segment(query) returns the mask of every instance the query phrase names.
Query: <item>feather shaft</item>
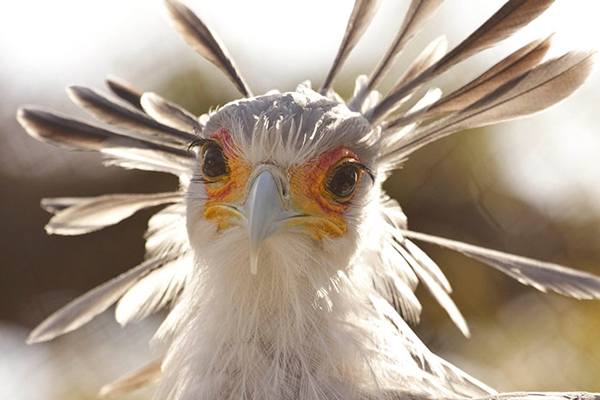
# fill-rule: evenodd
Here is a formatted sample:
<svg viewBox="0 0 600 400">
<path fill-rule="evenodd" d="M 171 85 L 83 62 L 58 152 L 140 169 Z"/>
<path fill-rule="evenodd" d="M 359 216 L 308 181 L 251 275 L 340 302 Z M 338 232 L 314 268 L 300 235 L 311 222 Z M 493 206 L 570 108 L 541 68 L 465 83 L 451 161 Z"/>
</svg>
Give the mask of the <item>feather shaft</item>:
<svg viewBox="0 0 600 400">
<path fill-rule="evenodd" d="M 168 260 L 166 257 L 148 259 L 138 266 L 87 292 L 52 314 L 32 331 L 27 340 L 29 344 L 47 341 L 51 340 L 56 337 L 74 330 L 88 322 L 96 316 L 104 311 L 113 304 L 139 279 Z"/>
<path fill-rule="evenodd" d="M 202 131 L 202 127 L 196 117 L 188 111 L 181 107 L 169 101 L 154 93 L 146 92 L 141 96 L 141 106 L 145 112 L 157 121 L 163 124 L 182 131 L 193 133 L 197 135 Z"/>
<path fill-rule="evenodd" d="M 220 41 L 208 26 L 197 17 L 192 11 L 177 0 L 164 0 L 164 4 L 167 14 L 169 22 L 187 44 L 200 55 L 220 69 L 235 86 L 242 95 L 246 97 L 253 97 L 252 92 L 240 73 L 227 51 Z"/>
<path fill-rule="evenodd" d="M 345 34 L 334 61 L 325 79 L 320 91 L 321 94 L 326 94 L 330 88 L 341 67 L 370 24 L 379 6 L 380 0 L 356 0 L 346 28 Z"/>
<path fill-rule="evenodd" d="M 389 71 L 406 44 L 425 24 L 435 13 L 444 0 L 412 0 L 404 20 L 399 30 L 390 47 L 370 77 L 367 87 L 374 90 Z"/>
<path fill-rule="evenodd" d="M 488 48 L 503 40 L 542 14 L 555 0 L 510 0 L 479 28 L 433 65 L 411 81 L 386 97 L 374 108 L 369 119 L 374 122 L 380 121 L 396 103 L 416 88 L 426 83 L 460 62 L 479 52 Z"/>
<path fill-rule="evenodd" d="M 129 83 L 122 79 L 114 76 L 110 76 L 106 78 L 106 83 L 107 85 L 113 93 L 133 106 L 138 110 L 143 111 L 140 101 L 143 92 L 135 88 Z"/>
<path fill-rule="evenodd" d="M 579 299 L 600 299 L 600 277 L 589 273 L 568 268 L 557 264 L 539 261 L 524 257 L 485 248 L 453 240 L 407 230 L 401 230 L 401 234 L 405 237 L 434 244 L 457 251 L 467 256 L 478 260 L 493 267 L 525 285 L 531 286 L 543 292 L 550 290 L 562 295 Z"/>
<path fill-rule="evenodd" d="M 474 80 L 437 101 L 427 109 L 405 115 L 395 120 L 384 123 L 384 129 L 395 128 L 407 125 L 419 119 L 424 120 L 432 118 L 443 113 L 457 111 L 467 107 L 512 79 L 526 72 L 539 64 L 550 48 L 552 36 L 531 42 L 498 63 Z"/>
<path fill-rule="evenodd" d="M 46 226 L 47 234 L 70 235 L 79 235 L 93 232 L 118 223 L 142 209 L 158 205 L 182 201 L 183 195 L 180 191 L 156 194 L 124 194 L 106 195 L 90 198 L 84 198 L 72 205 L 56 211 L 54 215 Z M 55 199 L 46 199 L 47 202 L 56 203 Z"/>
<path fill-rule="evenodd" d="M 115 99 L 95 89 L 79 86 L 71 86 L 66 89 L 71 99 L 90 114 L 102 122 L 130 131 L 143 135 L 150 141 L 157 141 L 160 143 L 164 143 L 187 146 L 197 138 L 195 135 L 165 125 L 156 121 L 145 114 L 134 109 L 121 104 Z"/>
<path fill-rule="evenodd" d="M 163 359 L 159 359 L 137 370 L 131 372 L 114 381 L 103 386 L 98 393 L 98 397 L 102 398 L 123 395 L 143 387 L 150 386 L 158 384 L 162 375 L 161 364 L 162 366 Z"/>
<path fill-rule="evenodd" d="M 404 158 L 411 153 L 427 144 L 457 131 L 479 127 L 536 113 L 545 109 L 563 100 L 568 97 L 586 81 L 593 69 L 595 56 L 595 52 L 587 52 L 573 51 L 561 57 L 550 60 L 506 83 L 494 91 L 465 109 L 457 112 L 419 129 L 395 150 L 382 157 L 387 161 Z"/>
</svg>

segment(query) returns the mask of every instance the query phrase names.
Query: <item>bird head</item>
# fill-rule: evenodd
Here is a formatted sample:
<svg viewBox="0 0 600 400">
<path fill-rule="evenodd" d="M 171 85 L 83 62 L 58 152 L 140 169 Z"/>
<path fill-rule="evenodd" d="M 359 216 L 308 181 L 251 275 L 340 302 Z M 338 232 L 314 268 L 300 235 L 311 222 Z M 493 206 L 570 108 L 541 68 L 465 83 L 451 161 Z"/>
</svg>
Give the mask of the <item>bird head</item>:
<svg viewBox="0 0 600 400">
<path fill-rule="evenodd" d="M 347 266 L 350 259 L 356 252 L 361 222 L 377 192 L 376 175 L 379 132 L 361 114 L 351 111 L 345 106 L 302 86 L 299 91 L 280 94 L 271 94 L 230 103 L 212 115 L 205 126 L 202 139 L 198 142 L 192 177 L 187 193 L 187 224 L 191 245 L 200 256 L 209 253 L 216 241 L 227 243 L 230 248 L 246 253 L 245 273 L 257 274 L 264 263 L 271 263 L 289 251 L 311 254 L 322 252 L 331 254 L 330 273 Z"/>
</svg>

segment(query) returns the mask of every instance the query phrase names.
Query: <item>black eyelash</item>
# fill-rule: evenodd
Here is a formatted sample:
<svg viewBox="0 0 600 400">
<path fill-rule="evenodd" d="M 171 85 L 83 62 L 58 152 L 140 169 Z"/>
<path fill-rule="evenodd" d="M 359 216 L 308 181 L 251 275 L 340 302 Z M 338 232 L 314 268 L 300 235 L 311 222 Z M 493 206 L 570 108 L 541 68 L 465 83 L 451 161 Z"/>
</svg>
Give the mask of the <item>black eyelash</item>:
<svg viewBox="0 0 600 400">
<path fill-rule="evenodd" d="M 205 179 L 201 176 L 199 177 L 195 177 L 191 179 L 190 178 L 190 183 L 205 183 L 209 182 L 209 181 Z"/>
<path fill-rule="evenodd" d="M 354 162 L 358 167 L 362 169 L 364 173 L 365 173 L 370 177 L 373 182 L 375 181 L 375 175 L 372 170 L 365 165 L 361 163 L 357 162 Z"/>
<path fill-rule="evenodd" d="M 212 142 L 216 143 L 216 141 L 212 139 L 200 138 L 196 138 L 198 139 L 195 139 L 188 144 L 188 151 L 191 152 L 194 148 L 203 146 L 204 145 L 207 143 Z"/>
</svg>

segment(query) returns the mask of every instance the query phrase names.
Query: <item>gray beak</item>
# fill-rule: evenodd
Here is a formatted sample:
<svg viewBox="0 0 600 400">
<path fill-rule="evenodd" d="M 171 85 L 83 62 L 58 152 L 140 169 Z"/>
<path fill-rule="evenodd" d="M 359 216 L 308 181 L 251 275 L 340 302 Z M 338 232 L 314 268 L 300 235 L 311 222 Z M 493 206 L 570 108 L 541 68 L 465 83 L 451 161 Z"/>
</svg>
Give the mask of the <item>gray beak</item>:
<svg viewBox="0 0 600 400">
<path fill-rule="evenodd" d="M 267 166 L 256 177 L 252 182 L 242 212 L 246 219 L 249 236 L 250 248 L 251 274 L 257 274 L 258 266 L 259 253 L 261 245 L 264 241 L 283 227 L 283 222 L 292 215 L 286 209 L 281 186 L 277 181 L 275 177 Z"/>
</svg>

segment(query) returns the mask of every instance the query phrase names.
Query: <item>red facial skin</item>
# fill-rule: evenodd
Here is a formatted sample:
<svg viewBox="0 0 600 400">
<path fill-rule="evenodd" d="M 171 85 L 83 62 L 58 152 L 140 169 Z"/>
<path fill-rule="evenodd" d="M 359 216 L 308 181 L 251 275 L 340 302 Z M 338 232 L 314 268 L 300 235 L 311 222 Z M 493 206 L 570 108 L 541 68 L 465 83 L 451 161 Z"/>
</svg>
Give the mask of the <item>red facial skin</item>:
<svg viewBox="0 0 600 400">
<path fill-rule="evenodd" d="M 313 239 L 321 240 L 324 236 L 333 238 L 343 236 L 347 231 L 346 224 L 342 214 L 347 209 L 354 194 L 342 201 L 326 190 L 329 175 L 334 168 L 342 162 L 351 161 L 359 162 L 358 156 L 343 146 L 339 146 L 316 157 L 301 165 L 291 166 L 284 173 L 289 177 L 291 205 L 294 211 L 307 216 L 292 219 L 287 226 L 302 225 Z M 247 184 L 254 166 L 242 158 L 241 153 L 234 143 L 228 131 L 224 127 L 210 136 L 222 146 L 223 154 L 227 157 L 230 172 L 216 180 L 206 179 L 205 188 L 209 198 L 204 207 L 204 219 L 215 221 L 221 229 L 225 229 L 242 216 L 226 205 L 240 204 L 244 201 Z"/>
<path fill-rule="evenodd" d="M 204 218 L 208 220 L 212 220 L 222 229 L 229 227 L 236 220 L 240 219 L 241 215 L 232 208 L 226 206 L 229 204 L 238 204 L 243 200 L 247 183 L 252 171 L 252 167 L 248 162 L 241 158 L 237 149 L 228 131 L 224 127 L 210 136 L 210 138 L 218 142 L 228 160 L 229 173 L 215 180 L 207 179 L 204 184 L 208 199 L 204 206 Z"/>
<path fill-rule="evenodd" d="M 306 163 L 293 169 L 291 173 L 290 183 L 292 188 L 292 192 L 296 191 L 311 202 L 319 206 L 320 212 L 329 215 L 338 215 L 344 212 L 348 206 L 348 202 L 353 196 L 348 199 L 344 199 L 344 202 L 336 201 L 333 195 L 326 190 L 329 174 L 333 169 L 343 161 L 353 160 L 359 162 L 358 157 L 352 152 L 343 146 L 340 146 L 321 154 L 317 157 L 310 160 Z"/>
<path fill-rule="evenodd" d="M 225 175 L 214 181 L 207 179 L 205 185 L 210 201 L 216 201 L 234 204 L 238 202 L 244 194 L 247 181 L 251 174 L 252 166 L 240 157 L 240 153 L 233 141 L 228 131 L 224 127 L 210 136 L 210 138 L 218 142 L 227 158 L 230 171 L 229 174 Z"/>
</svg>

